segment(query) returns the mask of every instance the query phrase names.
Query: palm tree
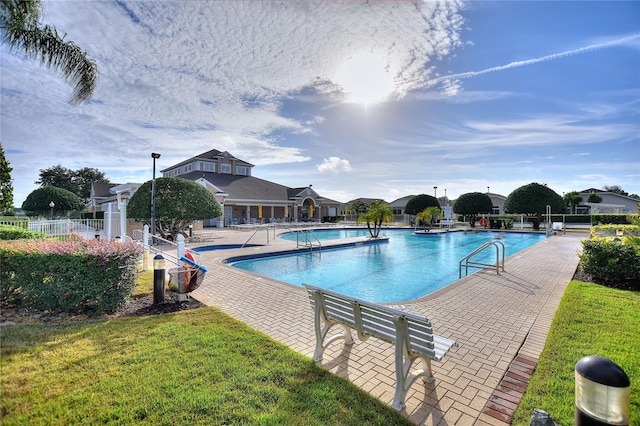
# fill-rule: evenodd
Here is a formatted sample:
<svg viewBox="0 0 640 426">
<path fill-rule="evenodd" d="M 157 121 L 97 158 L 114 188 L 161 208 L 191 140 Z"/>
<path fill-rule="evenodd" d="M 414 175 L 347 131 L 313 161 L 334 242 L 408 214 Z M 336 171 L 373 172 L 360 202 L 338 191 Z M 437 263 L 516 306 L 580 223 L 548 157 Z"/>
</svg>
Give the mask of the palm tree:
<svg viewBox="0 0 640 426">
<path fill-rule="evenodd" d="M 385 203 L 381 200 L 378 200 L 371 203 L 369 209 L 358 217 L 358 222 L 366 222 L 368 230 L 372 238 L 378 238 L 381 229 L 382 223 L 391 221 L 394 217 L 393 210 Z M 373 223 L 373 229 L 371 226 Z"/>
<path fill-rule="evenodd" d="M 436 207 L 427 207 L 416 215 L 416 223 L 425 222 L 428 228 L 435 220 L 441 216 L 441 212 L 440 208 Z"/>
<path fill-rule="evenodd" d="M 568 206 L 569 206 L 570 214 L 576 214 L 576 210 L 578 205 L 583 202 L 583 199 L 581 194 L 576 191 L 573 191 L 568 193 L 564 194 L 564 199 Z"/>
<path fill-rule="evenodd" d="M 2 37 L 2 43 L 9 43 L 11 50 L 22 50 L 29 59 L 39 60 L 41 64 L 55 71 L 60 71 L 68 82 L 72 85 L 74 90 L 70 101 L 71 105 L 90 101 L 94 91 L 98 74 L 96 64 L 88 56 L 86 52 L 82 50 L 71 41 L 67 42 L 59 35 L 54 27 L 47 25 L 41 27 L 39 23 L 43 8 L 41 0 L 0 0 L 0 29 Z"/>
</svg>

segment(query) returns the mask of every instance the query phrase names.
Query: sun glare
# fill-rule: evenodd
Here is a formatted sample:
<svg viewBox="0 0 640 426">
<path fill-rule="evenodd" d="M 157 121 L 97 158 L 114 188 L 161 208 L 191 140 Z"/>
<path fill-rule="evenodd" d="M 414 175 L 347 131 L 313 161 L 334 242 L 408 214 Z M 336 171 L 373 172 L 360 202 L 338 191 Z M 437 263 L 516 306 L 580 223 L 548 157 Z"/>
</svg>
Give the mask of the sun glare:
<svg viewBox="0 0 640 426">
<path fill-rule="evenodd" d="M 383 59 L 375 55 L 368 53 L 356 55 L 348 59 L 340 68 L 337 75 L 337 84 L 341 86 L 348 102 L 365 104 L 365 105 L 382 102 L 394 91 L 394 81 L 392 75 Z"/>
</svg>

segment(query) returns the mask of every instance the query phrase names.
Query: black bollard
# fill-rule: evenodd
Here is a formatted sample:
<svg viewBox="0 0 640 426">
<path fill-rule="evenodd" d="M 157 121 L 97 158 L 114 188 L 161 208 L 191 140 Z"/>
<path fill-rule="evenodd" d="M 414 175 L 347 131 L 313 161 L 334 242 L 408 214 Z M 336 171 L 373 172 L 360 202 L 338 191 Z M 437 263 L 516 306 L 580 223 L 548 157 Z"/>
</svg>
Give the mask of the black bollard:
<svg viewBox="0 0 640 426">
<path fill-rule="evenodd" d="M 575 426 L 599 426 L 608 425 L 625 426 L 629 425 L 630 403 L 630 382 L 628 376 L 619 366 L 609 359 L 597 356 L 588 356 L 580 359 L 575 366 Z"/>
<path fill-rule="evenodd" d="M 156 305 L 164 303 L 165 279 L 165 259 L 161 254 L 157 254 L 154 258 L 153 265 L 154 263 L 154 305 Z"/>
</svg>

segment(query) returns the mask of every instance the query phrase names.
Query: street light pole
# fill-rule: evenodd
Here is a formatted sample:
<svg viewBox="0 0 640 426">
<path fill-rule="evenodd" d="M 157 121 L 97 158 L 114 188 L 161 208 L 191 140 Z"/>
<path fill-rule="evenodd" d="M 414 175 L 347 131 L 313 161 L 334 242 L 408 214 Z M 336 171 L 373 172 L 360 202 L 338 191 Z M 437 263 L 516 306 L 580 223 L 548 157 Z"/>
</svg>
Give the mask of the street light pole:
<svg viewBox="0 0 640 426">
<path fill-rule="evenodd" d="M 50 209 L 51 207 L 50 220 L 53 220 L 53 213 L 55 205 L 55 204 L 52 200 L 49 204 Z"/>
<path fill-rule="evenodd" d="M 437 200 L 437 186 L 432 187 L 434 188 L 434 196 Z"/>
<path fill-rule="evenodd" d="M 156 167 L 156 159 L 160 158 L 160 153 L 152 153 L 151 156 L 153 160 L 153 174 L 152 178 L 151 199 L 151 232 L 155 237 L 156 231 L 156 220 L 155 213 L 156 215 L 155 196 L 155 187 L 156 181 L 155 183 Z"/>
</svg>

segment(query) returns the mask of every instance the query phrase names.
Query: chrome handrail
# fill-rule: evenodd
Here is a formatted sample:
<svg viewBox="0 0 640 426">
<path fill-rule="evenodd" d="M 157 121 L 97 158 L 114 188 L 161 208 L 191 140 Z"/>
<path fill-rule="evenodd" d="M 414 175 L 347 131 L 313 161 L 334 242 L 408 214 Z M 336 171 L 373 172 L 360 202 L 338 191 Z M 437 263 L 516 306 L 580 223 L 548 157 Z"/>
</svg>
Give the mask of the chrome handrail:
<svg viewBox="0 0 640 426">
<path fill-rule="evenodd" d="M 465 262 L 465 276 L 467 276 L 469 267 L 483 268 L 484 267 L 495 267 L 498 275 L 501 268 L 504 272 L 505 250 L 505 245 L 500 241 L 494 240 L 485 243 L 466 256 L 461 259 L 459 263 L 459 278 L 462 278 L 462 272 L 463 262 Z M 496 260 L 495 264 L 490 264 L 478 262 L 471 262 L 470 258 L 492 246 L 496 247 Z M 500 256 L 500 247 L 502 250 L 502 256 Z"/>
</svg>

